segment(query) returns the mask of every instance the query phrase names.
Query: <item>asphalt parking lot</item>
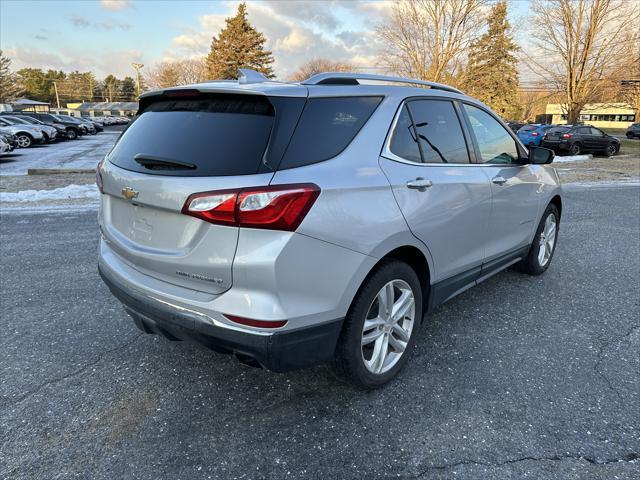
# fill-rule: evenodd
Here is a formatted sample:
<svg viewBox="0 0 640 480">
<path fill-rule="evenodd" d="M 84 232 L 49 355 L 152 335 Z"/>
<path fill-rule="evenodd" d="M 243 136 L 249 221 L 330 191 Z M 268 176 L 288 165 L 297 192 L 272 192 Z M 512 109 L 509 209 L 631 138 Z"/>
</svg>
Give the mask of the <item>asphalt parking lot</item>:
<svg viewBox="0 0 640 480">
<path fill-rule="evenodd" d="M 96 270 L 97 231 L 94 212 L 3 214 L 0 229 L 1 289 L 0 478 L 182 479 L 285 478 L 628 479 L 640 479 L 640 190 L 639 186 L 567 190 L 558 248 L 553 264 L 544 276 L 533 278 L 509 270 L 456 298 L 427 318 L 414 354 L 398 379 L 384 389 L 366 393 L 336 382 L 324 367 L 280 375 L 248 367 L 192 344 L 172 342 L 139 333 L 99 279 Z"/>
</svg>

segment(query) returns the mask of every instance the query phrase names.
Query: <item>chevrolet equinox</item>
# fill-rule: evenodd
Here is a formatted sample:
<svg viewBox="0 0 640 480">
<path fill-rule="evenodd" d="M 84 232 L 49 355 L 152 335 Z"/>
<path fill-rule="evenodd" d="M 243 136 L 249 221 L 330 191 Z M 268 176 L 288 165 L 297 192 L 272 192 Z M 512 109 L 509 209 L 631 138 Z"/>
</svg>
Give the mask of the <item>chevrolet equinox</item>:
<svg viewBox="0 0 640 480">
<path fill-rule="evenodd" d="M 487 106 L 451 87 L 424 81 L 366 74 L 320 73 L 300 83 L 273 83 L 252 70 L 241 70 L 239 81 L 221 81 L 148 92 L 141 96 L 138 114 L 98 167 L 97 182 L 101 192 L 99 266 L 101 277 L 142 331 L 160 334 L 172 340 L 194 340 L 218 352 L 235 354 L 242 362 L 280 372 L 330 362 L 340 376 L 360 387 L 375 388 L 391 380 L 406 362 L 423 318 L 445 301 L 512 265 L 533 276 L 545 272 L 553 258 L 562 210 L 561 189 L 550 149 L 523 146 L 515 135 Z"/>
</svg>

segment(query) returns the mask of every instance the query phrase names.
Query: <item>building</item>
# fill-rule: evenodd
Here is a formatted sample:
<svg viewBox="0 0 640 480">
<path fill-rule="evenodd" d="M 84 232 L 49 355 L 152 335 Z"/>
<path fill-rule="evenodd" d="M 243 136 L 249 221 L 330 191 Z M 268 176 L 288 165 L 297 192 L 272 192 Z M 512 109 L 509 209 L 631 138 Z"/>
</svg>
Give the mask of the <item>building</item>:
<svg viewBox="0 0 640 480">
<path fill-rule="evenodd" d="M 77 117 L 121 116 L 132 117 L 138 112 L 138 102 L 83 102 L 81 103 L 68 103 L 64 109 L 51 109 L 56 113 L 71 115 Z"/>
<path fill-rule="evenodd" d="M 635 111 L 630 105 L 623 103 L 610 103 L 600 104 L 588 104 L 583 108 L 579 117 L 580 122 L 602 128 L 614 128 L 625 129 L 632 123 L 636 121 Z M 567 120 L 566 107 L 562 104 L 547 104 L 545 117 L 551 124 L 566 124 Z"/>
<path fill-rule="evenodd" d="M 18 99 L 10 104 L 12 111 L 46 112 L 50 112 L 50 105 L 49 103 L 32 100 L 23 98 Z"/>
</svg>

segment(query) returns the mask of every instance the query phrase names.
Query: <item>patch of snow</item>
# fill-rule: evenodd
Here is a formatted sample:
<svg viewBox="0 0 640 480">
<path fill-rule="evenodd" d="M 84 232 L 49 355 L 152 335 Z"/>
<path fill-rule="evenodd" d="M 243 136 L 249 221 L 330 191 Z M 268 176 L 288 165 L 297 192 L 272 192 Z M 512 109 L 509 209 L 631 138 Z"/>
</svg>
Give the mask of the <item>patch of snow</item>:
<svg viewBox="0 0 640 480">
<path fill-rule="evenodd" d="M 51 200 L 82 199 L 86 198 L 98 200 L 100 195 L 95 184 L 90 184 L 80 185 L 72 184 L 67 186 L 50 190 L 24 190 L 16 192 L 0 192 L 0 202 L 39 202 Z"/>
<path fill-rule="evenodd" d="M 587 155 L 562 156 L 555 156 L 553 162 L 553 163 L 576 162 L 592 160 L 593 159 L 593 155 L 589 154 Z"/>
<path fill-rule="evenodd" d="M 605 188 L 628 187 L 636 187 L 640 186 L 640 179 L 631 179 L 627 180 L 611 181 L 588 182 L 563 183 L 563 189 L 572 189 L 595 188 Z"/>
</svg>

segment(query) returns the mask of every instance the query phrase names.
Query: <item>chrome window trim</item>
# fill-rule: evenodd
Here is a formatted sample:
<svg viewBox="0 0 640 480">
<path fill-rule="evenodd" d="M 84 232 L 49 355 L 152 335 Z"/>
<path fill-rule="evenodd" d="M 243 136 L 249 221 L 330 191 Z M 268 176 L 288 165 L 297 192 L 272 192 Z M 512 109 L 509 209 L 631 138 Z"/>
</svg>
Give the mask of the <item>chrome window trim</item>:
<svg viewBox="0 0 640 480">
<path fill-rule="evenodd" d="M 381 156 L 390 160 L 414 166 L 419 166 L 423 167 L 436 166 L 446 167 L 455 166 L 462 166 L 466 167 L 471 166 L 483 166 L 486 164 L 481 164 L 471 163 L 471 158 L 469 163 L 433 163 L 415 162 L 399 156 L 392 152 L 390 148 L 391 140 L 401 113 L 405 105 L 409 101 L 422 99 L 427 100 L 432 99 L 429 97 L 411 97 L 411 98 L 403 100 L 398 107 L 387 136 Z M 453 103 L 455 99 L 444 97 L 438 97 L 435 99 L 441 101 L 445 100 Z"/>
</svg>

